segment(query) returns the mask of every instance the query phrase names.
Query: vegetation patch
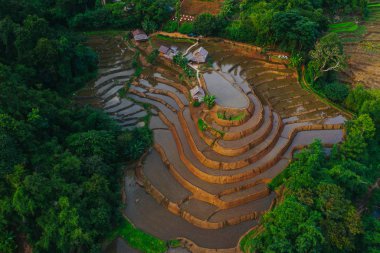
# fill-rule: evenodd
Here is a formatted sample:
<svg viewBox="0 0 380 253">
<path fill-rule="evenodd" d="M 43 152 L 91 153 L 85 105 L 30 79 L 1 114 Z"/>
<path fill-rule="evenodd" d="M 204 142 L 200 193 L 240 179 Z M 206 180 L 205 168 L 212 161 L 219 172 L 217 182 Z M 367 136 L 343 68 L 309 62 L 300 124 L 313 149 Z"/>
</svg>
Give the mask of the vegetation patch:
<svg viewBox="0 0 380 253">
<path fill-rule="evenodd" d="M 345 22 L 343 23 L 331 24 L 329 27 L 331 32 L 340 33 L 346 33 L 355 32 L 359 27 L 360 26 L 356 23 L 352 22 Z"/>
<path fill-rule="evenodd" d="M 208 109 L 212 109 L 214 106 L 216 102 L 216 97 L 213 95 L 208 94 L 206 95 L 205 96 L 203 102 L 207 105 Z"/>
<path fill-rule="evenodd" d="M 159 34 L 155 36 L 157 37 L 156 38 L 161 40 L 168 41 L 176 43 L 181 43 L 185 42 L 190 43 L 192 44 L 196 42 L 196 40 L 188 38 L 176 38 L 168 36 L 162 35 L 163 34 Z"/>
<path fill-rule="evenodd" d="M 208 124 L 202 119 L 198 119 L 198 123 L 197 125 L 200 131 L 204 132 L 205 131 L 209 128 Z"/>
<path fill-rule="evenodd" d="M 243 112 L 240 113 L 235 115 L 227 115 L 226 111 L 222 112 L 217 112 L 217 115 L 219 119 L 234 121 L 239 121 L 245 118 L 245 113 Z"/>
<path fill-rule="evenodd" d="M 129 221 L 125 220 L 121 226 L 113 232 L 109 239 L 112 240 L 117 239 L 115 238 L 120 237 L 127 241 L 130 246 L 144 253 L 165 253 L 168 249 L 168 242 L 161 240 L 138 229 L 132 225 Z M 172 243 L 175 245 L 179 243 L 173 241 Z"/>
<path fill-rule="evenodd" d="M 178 54 L 173 57 L 173 61 L 174 63 L 182 68 L 187 77 L 192 78 L 196 75 L 194 70 L 188 65 L 188 60 L 183 55 L 179 54 Z"/>
<path fill-rule="evenodd" d="M 256 229 L 254 229 L 249 232 L 241 239 L 240 244 L 240 249 L 244 252 L 252 252 L 252 248 L 251 241 L 252 239 L 257 233 Z"/>
</svg>

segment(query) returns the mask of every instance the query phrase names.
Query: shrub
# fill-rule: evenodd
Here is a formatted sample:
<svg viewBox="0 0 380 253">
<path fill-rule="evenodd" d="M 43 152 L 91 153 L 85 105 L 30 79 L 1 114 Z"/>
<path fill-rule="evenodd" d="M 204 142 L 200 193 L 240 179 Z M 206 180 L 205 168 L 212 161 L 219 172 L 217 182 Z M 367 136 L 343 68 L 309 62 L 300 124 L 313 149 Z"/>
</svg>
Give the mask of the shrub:
<svg viewBox="0 0 380 253">
<path fill-rule="evenodd" d="M 349 89 L 347 85 L 338 82 L 335 82 L 331 83 L 326 83 L 323 89 L 323 93 L 331 100 L 335 102 L 341 103 L 342 102 L 345 100 L 349 93 Z"/>
<path fill-rule="evenodd" d="M 148 56 L 148 62 L 152 64 L 154 64 L 155 63 L 157 58 L 159 54 L 159 51 L 156 49 L 152 51 Z"/>
<path fill-rule="evenodd" d="M 151 130 L 147 127 L 142 127 L 144 128 L 137 128 L 132 131 L 127 131 L 122 134 L 119 138 L 120 144 L 121 142 L 122 147 L 124 147 L 124 153 L 125 157 L 129 160 L 135 160 L 139 158 L 151 145 L 153 142 L 153 134 Z"/>
<path fill-rule="evenodd" d="M 152 20 L 148 19 L 150 18 L 145 18 L 143 22 L 142 23 L 142 28 L 148 33 L 152 33 L 156 31 L 157 31 L 158 27 L 158 24 Z"/>
<path fill-rule="evenodd" d="M 196 100 L 191 104 L 195 107 L 199 107 L 201 104 L 202 103 L 197 100 Z"/>
<path fill-rule="evenodd" d="M 216 97 L 213 95 L 206 95 L 204 98 L 204 102 L 210 110 L 215 104 Z"/>
<path fill-rule="evenodd" d="M 163 30 L 163 31 L 171 33 L 176 31 L 178 27 L 178 23 L 175 21 L 172 20 L 168 22 L 164 25 Z"/>
<path fill-rule="evenodd" d="M 359 85 L 359 86 L 352 90 L 345 100 L 345 106 L 349 109 L 355 112 L 358 112 L 361 108 L 364 102 L 372 99 L 372 97 L 371 93 L 366 90 L 362 85 Z"/>
<path fill-rule="evenodd" d="M 203 132 L 207 130 L 208 128 L 208 127 L 207 123 L 203 120 L 202 119 L 198 119 L 198 126 L 199 130 L 201 130 Z"/>
<path fill-rule="evenodd" d="M 297 68 L 302 64 L 304 60 L 302 56 L 298 54 L 294 54 L 290 57 L 289 62 L 290 67 Z"/>
<path fill-rule="evenodd" d="M 194 28 L 194 27 L 193 23 L 189 22 L 185 22 L 180 26 L 179 31 L 180 33 L 185 34 L 189 34 L 193 32 Z"/>
<path fill-rule="evenodd" d="M 194 32 L 201 35 L 208 36 L 215 35 L 218 31 L 218 22 L 217 18 L 209 13 L 203 13 L 196 18 L 194 22 Z"/>
<path fill-rule="evenodd" d="M 191 69 L 188 65 L 188 60 L 183 55 L 179 54 L 173 57 L 173 62 L 182 68 L 187 77 L 192 78 L 190 77 L 195 77 L 195 73 L 193 69 Z"/>
</svg>

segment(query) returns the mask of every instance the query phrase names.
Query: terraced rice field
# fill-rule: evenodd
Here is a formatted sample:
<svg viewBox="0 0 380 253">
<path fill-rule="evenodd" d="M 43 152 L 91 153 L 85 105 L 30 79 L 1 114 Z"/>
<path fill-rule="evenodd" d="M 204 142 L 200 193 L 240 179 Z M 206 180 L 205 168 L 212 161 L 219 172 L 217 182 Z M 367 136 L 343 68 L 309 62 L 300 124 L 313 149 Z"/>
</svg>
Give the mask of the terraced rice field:
<svg viewBox="0 0 380 253">
<path fill-rule="evenodd" d="M 338 33 L 342 29 L 349 28 L 348 31 L 341 32 L 340 34 L 343 39 L 345 52 L 349 57 L 349 68 L 339 77 L 342 81 L 350 83 L 362 83 L 368 87 L 373 88 L 380 88 L 380 0 L 369 0 L 369 16 L 368 20 L 362 23 L 358 30 L 351 32 L 352 26 L 347 26 L 338 28 Z"/>
<path fill-rule="evenodd" d="M 121 97 L 118 91 L 123 87 L 122 83 L 129 78 L 134 71 L 131 64 L 133 53 L 123 40 L 104 37 L 91 37 L 89 43 L 100 55 L 100 77 L 82 95 L 99 98 L 98 103 L 125 128 L 141 127 L 147 114 L 152 115 L 149 124 L 154 133 L 154 146 L 137 167 L 135 175 L 126 177 L 127 204 L 125 213 L 136 226 L 162 239 L 184 237 L 205 248 L 235 248 L 240 237 L 257 223 L 262 214 L 273 205 L 276 195 L 267 188 L 267 183 L 287 166 L 294 151 L 312 142 L 317 137 L 327 145 L 338 143 L 343 139 L 342 125 L 345 119 L 339 112 L 320 101 L 314 96 L 301 89 L 294 72 L 282 64 L 268 61 L 266 57 L 253 50 L 240 51 L 236 45 L 215 41 L 203 41 L 199 44 L 209 51 L 214 63 L 204 74 L 208 78 L 200 79 L 206 91 L 216 74 L 223 80 L 220 96 L 228 96 L 230 89 L 235 89 L 235 99 L 243 100 L 225 104 L 221 100 L 211 111 L 205 107 L 193 107 L 189 98 L 189 89 L 197 82 L 180 80 L 180 70 L 161 57 L 155 66 L 146 66 L 140 78 L 134 82 L 125 97 Z M 235 122 L 218 117 L 222 113 L 245 115 Z M 209 127 L 202 132 L 196 125 L 201 118 Z M 155 39 L 153 45 L 164 44 L 170 46 L 169 42 Z M 143 51 L 151 49 L 148 42 L 139 48 Z M 177 43 L 182 50 L 189 46 Z"/>
</svg>

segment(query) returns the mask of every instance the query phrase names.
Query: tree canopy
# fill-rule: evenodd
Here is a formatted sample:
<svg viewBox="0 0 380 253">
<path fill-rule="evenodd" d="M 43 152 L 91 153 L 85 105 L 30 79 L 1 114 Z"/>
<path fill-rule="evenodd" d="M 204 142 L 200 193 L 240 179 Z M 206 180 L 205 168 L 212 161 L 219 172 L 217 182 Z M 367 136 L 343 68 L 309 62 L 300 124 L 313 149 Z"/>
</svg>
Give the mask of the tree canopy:
<svg viewBox="0 0 380 253">
<path fill-rule="evenodd" d="M 120 221 L 120 180 L 122 172 L 122 163 L 139 157 L 151 143 L 152 137 L 148 128 L 132 132 L 123 132 L 118 125 L 100 110 L 76 105 L 71 98 L 73 93 L 97 74 L 97 54 L 83 44 L 84 38 L 69 28 L 71 19 L 95 9 L 95 1 L 41 1 L 12 0 L 0 2 L 0 107 L 0 182 L 0 252 L 5 253 L 15 252 L 20 243 L 26 242 L 33 248 L 33 252 L 99 252 L 102 240 Z"/>
</svg>

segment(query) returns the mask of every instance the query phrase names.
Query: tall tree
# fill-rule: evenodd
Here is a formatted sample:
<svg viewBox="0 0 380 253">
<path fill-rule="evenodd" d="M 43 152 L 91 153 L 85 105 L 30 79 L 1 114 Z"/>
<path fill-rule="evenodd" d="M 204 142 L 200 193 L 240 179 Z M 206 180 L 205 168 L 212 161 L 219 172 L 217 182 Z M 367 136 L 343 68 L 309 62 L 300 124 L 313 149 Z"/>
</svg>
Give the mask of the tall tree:
<svg viewBox="0 0 380 253">
<path fill-rule="evenodd" d="M 316 44 L 314 49 L 310 53 L 311 60 L 309 64 L 309 68 L 313 68 L 314 72 L 314 82 L 318 79 L 323 75 L 328 72 L 333 71 L 338 72 L 344 70 L 347 64 L 346 61 L 346 57 L 343 50 L 343 46 L 339 37 L 336 33 L 329 33 L 320 39 Z"/>
</svg>

